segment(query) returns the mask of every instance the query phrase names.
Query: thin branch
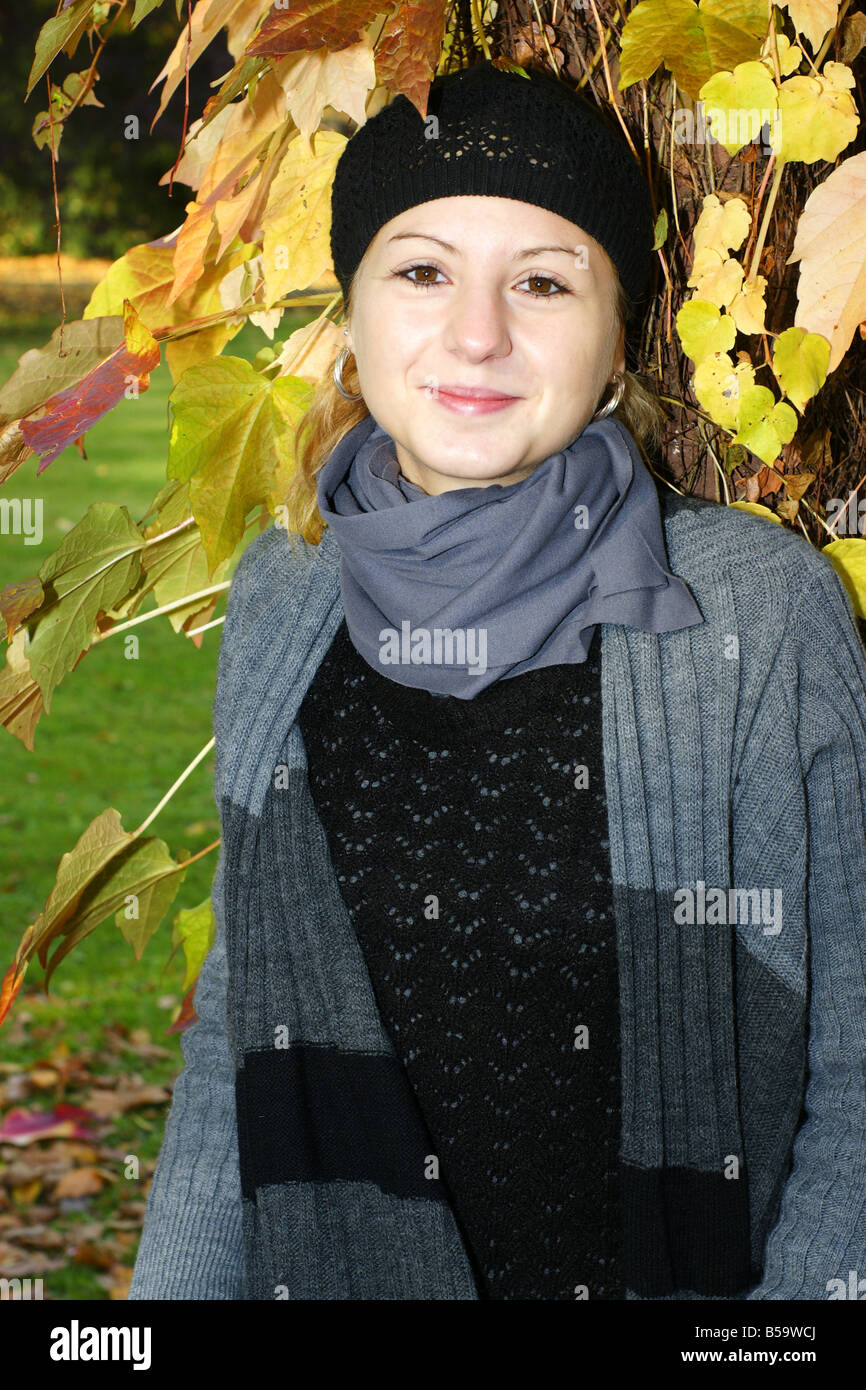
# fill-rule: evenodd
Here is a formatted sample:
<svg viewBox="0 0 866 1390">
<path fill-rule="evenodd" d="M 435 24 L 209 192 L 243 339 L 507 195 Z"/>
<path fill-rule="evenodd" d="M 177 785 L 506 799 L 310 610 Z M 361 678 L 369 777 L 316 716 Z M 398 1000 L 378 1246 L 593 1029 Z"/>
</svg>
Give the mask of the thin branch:
<svg viewBox="0 0 866 1390">
<path fill-rule="evenodd" d="M 211 628 L 222 625 L 225 621 L 225 615 L 224 615 L 198 627 L 192 629 L 186 630 L 186 635 L 190 637 L 206 631 Z"/>
<path fill-rule="evenodd" d="M 616 100 L 607 59 L 605 36 L 603 32 L 596 5 L 594 0 L 589 0 L 601 47 L 601 54 L 607 86 L 609 101 L 615 112 L 634 156 L 638 158 L 629 130 L 624 120 L 619 106 Z"/>
<path fill-rule="evenodd" d="M 94 642 L 101 641 L 156 617 L 186 606 L 198 600 L 223 591 L 230 587 L 231 580 L 227 580 L 220 583 L 182 597 L 116 625 L 95 637 Z"/>
<path fill-rule="evenodd" d="M 534 10 L 536 14 L 541 37 L 545 45 L 550 63 L 554 74 L 559 76 L 559 68 L 554 57 L 546 32 L 546 25 L 541 16 L 538 5 L 537 0 L 532 0 Z"/>
<path fill-rule="evenodd" d="M 104 36 L 99 35 L 99 44 L 84 78 L 81 88 L 79 92 L 68 108 L 64 117 L 64 122 L 68 119 L 69 115 L 82 103 L 94 85 L 93 79 L 97 63 L 101 54 L 125 8 L 127 0 L 120 0 L 119 6 Z M 99 33 L 98 27 L 94 26 L 98 35 Z"/>
<path fill-rule="evenodd" d="M 754 280 L 758 269 L 760 260 L 770 223 L 786 162 L 781 160 L 777 165 L 767 204 L 765 208 L 760 230 L 754 253 L 752 259 L 748 276 L 748 280 Z"/>
<path fill-rule="evenodd" d="M 193 863 L 217 847 L 221 844 L 221 837 L 193 855 L 181 862 L 178 867 L 181 870 L 185 870 Z"/>
<path fill-rule="evenodd" d="M 191 24 L 192 7 L 191 0 L 187 0 L 187 40 L 185 54 L 185 79 L 183 125 L 176 160 L 170 172 L 168 195 L 172 197 L 174 176 L 182 158 L 188 125 L 189 113 L 189 78 L 190 64 L 189 59 L 192 41 Z"/>
<path fill-rule="evenodd" d="M 55 224 L 56 232 L 56 253 L 58 273 L 58 279 L 62 311 L 58 344 L 58 354 L 63 357 L 63 332 L 66 319 L 66 306 L 64 293 L 60 255 L 61 239 L 61 223 L 57 188 L 56 167 L 56 150 L 54 140 L 54 124 L 52 110 L 52 102 L 50 73 L 46 72 L 46 79 L 48 94 L 48 110 L 50 133 L 50 156 L 53 196 L 56 220 Z"/>
<path fill-rule="evenodd" d="M 180 775 L 158 803 L 151 813 L 133 833 L 136 837 L 142 834 L 155 818 L 194 769 L 215 746 L 215 737 L 212 737 Z"/>
</svg>

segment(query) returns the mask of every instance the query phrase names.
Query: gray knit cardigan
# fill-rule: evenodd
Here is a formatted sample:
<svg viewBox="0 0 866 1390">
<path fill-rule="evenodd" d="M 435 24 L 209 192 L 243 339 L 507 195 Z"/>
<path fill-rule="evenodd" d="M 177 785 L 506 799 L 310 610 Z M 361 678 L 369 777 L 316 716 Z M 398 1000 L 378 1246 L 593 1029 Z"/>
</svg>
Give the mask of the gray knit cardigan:
<svg viewBox="0 0 866 1390">
<path fill-rule="evenodd" d="M 829 561 L 793 532 L 736 509 L 667 494 L 661 504 L 670 568 L 686 580 L 706 621 L 687 629 L 656 634 L 608 623 L 601 627 L 603 753 L 620 980 L 622 1109 L 620 1161 L 631 1180 L 624 1218 L 627 1298 L 827 1299 L 835 1281 L 866 1275 L 866 657 L 844 588 Z M 452 1209 L 428 1177 L 395 1052 L 382 1023 L 310 792 L 296 711 L 343 617 L 337 544 L 328 530 L 316 548 L 273 525 L 254 539 L 240 560 L 231 587 L 219 658 L 214 715 L 217 802 L 223 834 L 213 891 L 218 933 L 195 990 L 198 1020 L 181 1038 L 184 1057 L 151 1190 L 130 1293 L 132 1299 L 470 1299 L 478 1297 Z M 259 854 L 263 806 L 280 776 L 283 847 L 264 864 Z M 708 1256 L 724 1240 L 734 1251 L 728 1290 L 705 1284 Z M 245 1113 L 278 1115 L 273 1134 L 238 1135 L 236 1088 L 244 1088 Z M 683 890 L 713 890 L 724 908 L 683 922 Z"/>
</svg>

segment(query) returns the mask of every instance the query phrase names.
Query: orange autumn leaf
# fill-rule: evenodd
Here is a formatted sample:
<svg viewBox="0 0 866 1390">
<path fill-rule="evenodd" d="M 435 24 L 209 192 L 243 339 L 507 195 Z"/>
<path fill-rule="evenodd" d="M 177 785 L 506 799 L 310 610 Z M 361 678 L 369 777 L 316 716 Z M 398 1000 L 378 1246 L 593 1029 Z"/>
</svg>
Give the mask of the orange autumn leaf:
<svg viewBox="0 0 866 1390">
<path fill-rule="evenodd" d="M 21 987 L 26 969 L 26 965 L 20 973 L 16 975 L 16 967 L 14 963 L 5 973 L 0 984 L 0 1025 L 4 1021 Z"/>
<path fill-rule="evenodd" d="M 360 42 L 362 30 L 382 12 L 382 0 L 303 0 L 301 2 L 273 9 L 266 18 L 254 39 L 246 47 L 245 56 L 265 55 L 275 57 L 303 50 L 323 47 L 335 52 Z"/>
<path fill-rule="evenodd" d="M 166 1029 L 166 1033 L 180 1033 L 196 1022 L 198 1017 L 193 1008 L 193 999 L 195 988 L 195 982 L 184 997 L 177 1017 L 172 1025 Z"/>
<path fill-rule="evenodd" d="M 16 628 L 37 608 L 41 605 L 44 599 L 44 591 L 37 575 L 19 582 L 6 585 L 0 592 L 0 614 L 6 623 L 7 633 L 7 641 L 11 641 Z"/>
<path fill-rule="evenodd" d="M 62 1175 L 53 1189 L 53 1198 L 57 1200 L 64 1198 L 75 1198 L 99 1194 L 106 1180 L 105 1176 L 101 1170 L 95 1167 L 81 1167 L 73 1169 Z"/>
<path fill-rule="evenodd" d="M 415 106 L 422 118 L 426 120 L 429 88 L 437 66 L 445 33 L 447 5 L 444 0 L 402 0 L 387 20 L 376 50 L 376 68 L 379 79 L 392 93 L 405 95 Z"/>
</svg>

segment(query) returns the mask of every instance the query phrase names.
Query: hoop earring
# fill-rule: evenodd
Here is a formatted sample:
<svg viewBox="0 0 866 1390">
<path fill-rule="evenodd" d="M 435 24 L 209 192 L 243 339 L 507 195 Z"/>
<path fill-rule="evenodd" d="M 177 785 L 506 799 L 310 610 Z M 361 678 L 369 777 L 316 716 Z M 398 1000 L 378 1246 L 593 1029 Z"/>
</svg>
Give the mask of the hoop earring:
<svg viewBox="0 0 866 1390">
<path fill-rule="evenodd" d="M 592 416 L 592 420 L 599 420 L 605 418 L 614 412 L 619 405 L 622 399 L 625 388 L 625 379 L 618 371 L 613 374 L 611 380 L 615 382 L 616 386 L 614 394 L 606 404 Z"/>
<path fill-rule="evenodd" d="M 342 370 L 346 360 L 349 355 L 351 350 L 346 346 L 341 349 L 334 364 L 333 373 L 333 378 L 336 388 L 343 397 L 350 401 L 358 401 L 362 399 L 363 393 L 354 394 L 347 391 L 344 386 L 342 379 Z"/>
</svg>

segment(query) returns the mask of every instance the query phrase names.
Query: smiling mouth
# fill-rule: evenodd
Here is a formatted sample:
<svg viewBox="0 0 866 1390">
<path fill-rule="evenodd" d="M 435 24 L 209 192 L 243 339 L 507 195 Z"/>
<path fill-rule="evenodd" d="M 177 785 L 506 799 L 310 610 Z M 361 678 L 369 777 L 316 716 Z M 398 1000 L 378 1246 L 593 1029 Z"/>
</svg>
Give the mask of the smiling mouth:
<svg viewBox="0 0 866 1390">
<path fill-rule="evenodd" d="M 446 395 L 456 399 L 461 399 L 482 401 L 487 400 L 497 400 L 502 401 L 519 399 L 521 398 L 512 394 L 499 391 L 490 388 L 462 386 L 457 384 L 445 384 L 433 389 L 432 394 Z"/>
<path fill-rule="evenodd" d="M 522 397 L 500 394 L 484 388 L 451 388 L 439 387 L 432 391 L 428 389 L 427 394 L 441 407 L 453 414 L 464 416 L 481 416 L 498 412 L 516 404 Z"/>
</svg>

